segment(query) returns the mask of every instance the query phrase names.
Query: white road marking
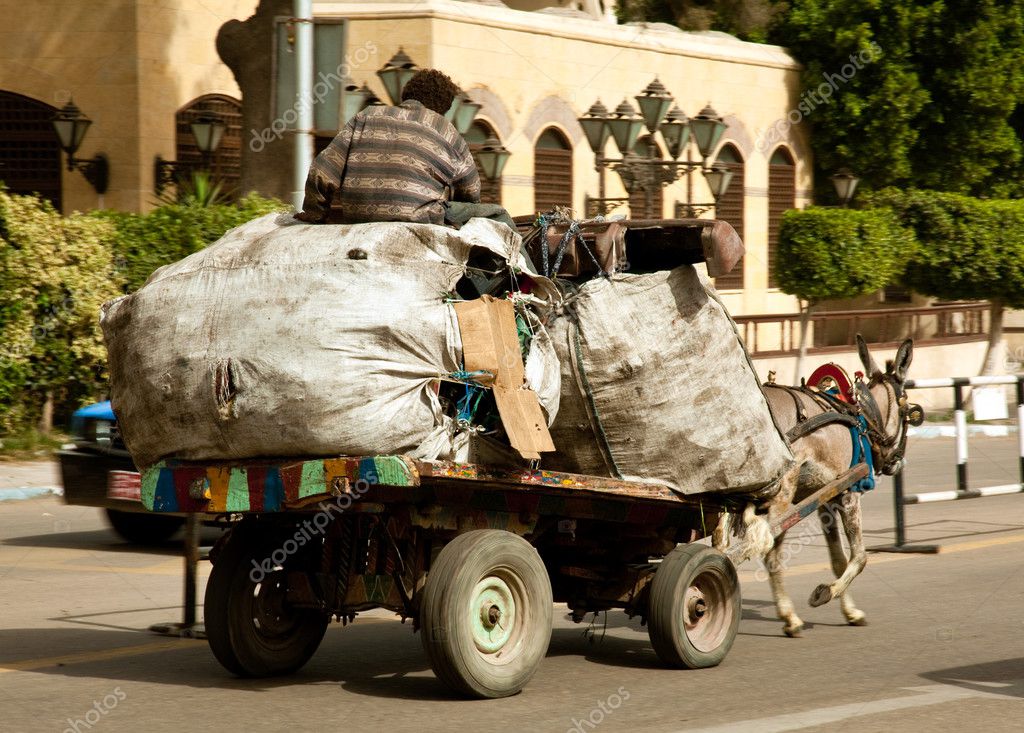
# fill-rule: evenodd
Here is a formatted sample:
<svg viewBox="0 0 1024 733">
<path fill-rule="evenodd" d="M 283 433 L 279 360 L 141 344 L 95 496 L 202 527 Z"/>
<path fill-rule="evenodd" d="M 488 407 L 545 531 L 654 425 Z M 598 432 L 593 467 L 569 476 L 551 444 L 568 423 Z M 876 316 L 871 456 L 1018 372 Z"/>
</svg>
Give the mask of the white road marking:
<svg viewBox="0 0 1024 733">
<path fill-rule="evenodd" d="M 705 728 L 688 728 L 678 733 L 747 733 L 754 731 L 761 733 L 781 733 L 846 721 L 851 719 L 888 713 L 913 707 L 922 707 L 960 700 L 970 697 L 985 697 L 1014 702 L 1017 698 L 950 685 L 927 685 L 922 687 L 905 687 L 901 689 L 920 694 L 896 697 L 815 708 L 804 712 L 766 718 L 759 718 Z"/>
<path fill-rule="evenodd" d="M 1019 701 L 1018 698 L 950 685 L 937 684 L 902 689 L 920 694 L 826 707 L 795 713 L 741 721 L 702 728 L 691 728 L 676 733 L 745 733 L 751 731 L 762 733 L 780 733 L 845 721 L 853 718 L 945 703 L 966 698 L 987 698 L 1005 701 Z"/>
</svg>

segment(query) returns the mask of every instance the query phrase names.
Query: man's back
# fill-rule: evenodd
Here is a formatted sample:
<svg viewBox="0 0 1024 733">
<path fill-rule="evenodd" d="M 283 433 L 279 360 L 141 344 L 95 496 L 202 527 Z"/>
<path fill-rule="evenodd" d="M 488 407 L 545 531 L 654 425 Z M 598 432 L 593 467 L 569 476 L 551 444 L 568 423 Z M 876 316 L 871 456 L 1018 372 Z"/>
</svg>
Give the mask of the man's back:
<svg viewBox="0 0 1024 733">
<path fill-rule="evenodd" d="M 403 221 L 438 224 L 444 223 L 444 202 L 450 200 L 479 201 L 480 183 L 475 164 L 465 141 L 445 118 L 414 100 L 407 100 L 397 107 L 371 107 L 356 115 L 316 159 L 311 167 L 301 219 L 308 221 L 329 221 L 335 223 L 355 223 L 375 221 Z"/>
</svg>

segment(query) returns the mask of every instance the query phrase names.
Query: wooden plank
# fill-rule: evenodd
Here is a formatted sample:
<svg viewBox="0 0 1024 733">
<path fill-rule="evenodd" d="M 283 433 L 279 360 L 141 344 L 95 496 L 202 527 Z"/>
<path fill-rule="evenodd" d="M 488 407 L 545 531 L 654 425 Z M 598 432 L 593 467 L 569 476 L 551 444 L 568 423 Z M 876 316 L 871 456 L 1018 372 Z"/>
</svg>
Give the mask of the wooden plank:
<svg viewBox="0 0 1024 733">
<path fill-rule="evenodd" d="M 817 510 L 822 505 L 849 488 L 852 484 L 868 475 L 869 470 L 867 464 L 862 463 L 855 466 L 802 501 L 791 507 L 788 511 L 771 523 L 772 536 L 777 537 L 784 532 Z"/>
</svg>

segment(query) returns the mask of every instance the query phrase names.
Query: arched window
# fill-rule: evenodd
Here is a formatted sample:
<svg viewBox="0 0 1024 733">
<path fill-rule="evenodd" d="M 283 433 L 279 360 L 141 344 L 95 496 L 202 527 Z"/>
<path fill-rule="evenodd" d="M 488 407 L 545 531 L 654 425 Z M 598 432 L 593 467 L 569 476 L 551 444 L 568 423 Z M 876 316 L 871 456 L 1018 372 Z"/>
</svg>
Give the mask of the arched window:
<svg viewBox="0 0 1024 733">
<path fill-rule="evenodd" d="M 205 113 L 213 113 L 226 125 L 218 147 L 210 157 L 208 168 L 214 180 L 222 184 L 226 191 L 236 191 L 239 184 L 242 135 L 241 102 L 229 96 L 217 94 L 207 94 L 192 101 L 176 112 L 176 146 L 177 176 L 188 177 L 191 172 L 204 169 L 204 162 L 191 130 L 191 123 Z"/>
<path fill-rule="evenodd" d="M 781 146 L 772 154 L 769 163 L 768 200 L 769 219 L 768 224 L 768 262 L 769 274 L 768 281 L 769 287 L 778 287 L 775 272 L 775 264 L 780 224 L 784 211 L 795 208 L 796 194 L 796 184 L 795 163 L 791 153 Z"/>
<path fill-rule="evenodd" d="M 548 211 L 557 206 L 572 207 L 573 197 L 573 169 L 571 144 L 561 131 L 552 126 L 543 131 L 537 140 L 534 151 L 534 178 L 535 210 L 541 212 Z"/>
<path fill-rule="evenodd" d="M 58 138 L 52 124 L 52 119 L 57 110 L 49 105 L 15 93 L 0 91 L 0 179 L 10 192 L 20 194 L 38 194 L 52 203 L 60 211 L 62 195 L 61 174 L 61 152 Z"/>
<path fill-rule="evenodd" d="M 475 120 L 464 136 L 471 151 L 475 154 L 490 137 L 498 138 L 496 131 L 486 122 L 482 120 Z M 489 181 L 478 164 L 478 171 L 480 175 L 481 187 L 481 202 L 501 205 L 501 177 L 494 181 Z"/>
<path fill-rule="evenodd" d="M 647 218 L 660 219 L 663 215 L 664 187 L 658 184 L 650 194 L 650 211 L 647 210 L 647 193 L 642 188 L 638 188 L 630 195 L 629 206 L 631 219 L 643 219 Z M 665 158 L 656 141 L 649 135 L 642 135 L 633 146 L 632 152 L 645 160 L 660 159 Z"/>
<path fill-rule="evenodd" d="M 718 200 L 715 212 L 716 218 L 724 220 L 731 224 L 742 239 L 745 235 L 744 230 L 744 161 L 739 151 L 734 145 L 727 143 L 720 149 L 715 162 L 723 163 L 733 174 L 729 185 L 724 195 Z M 741 259 L 730 273 L 715 280 L 715 286 L 719 289 L 739 289 L 744 287 L 743 259 Z"/>
</svg>

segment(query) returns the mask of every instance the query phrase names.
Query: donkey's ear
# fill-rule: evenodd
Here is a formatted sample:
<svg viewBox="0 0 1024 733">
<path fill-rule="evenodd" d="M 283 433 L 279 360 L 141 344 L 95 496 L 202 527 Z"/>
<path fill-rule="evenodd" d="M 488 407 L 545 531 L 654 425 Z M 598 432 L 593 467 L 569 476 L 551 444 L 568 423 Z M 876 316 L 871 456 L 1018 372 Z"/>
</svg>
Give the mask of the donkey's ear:
<svg viewBox="0 0 1024 733">
<path fill-rule="evenodd" d="M 865 371 L 869 378 L 882 373 L 882 371 L 874 361 L 868 350 L 867 345 L 860 333 L 857 333 L 856 338 L 858 352 L 861 362 L 865 369 Z"/>
<path fill-rule="evenodd" d="M 912 339 L 906 339 L 901 345 L 898 350 L 894 362 L 894 373 L 901 381 L 905 380 L 907 372 L 912 361 L 913 355 L 913 343 Z"/>
</svg>

